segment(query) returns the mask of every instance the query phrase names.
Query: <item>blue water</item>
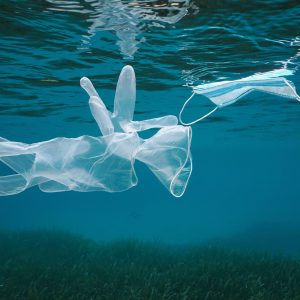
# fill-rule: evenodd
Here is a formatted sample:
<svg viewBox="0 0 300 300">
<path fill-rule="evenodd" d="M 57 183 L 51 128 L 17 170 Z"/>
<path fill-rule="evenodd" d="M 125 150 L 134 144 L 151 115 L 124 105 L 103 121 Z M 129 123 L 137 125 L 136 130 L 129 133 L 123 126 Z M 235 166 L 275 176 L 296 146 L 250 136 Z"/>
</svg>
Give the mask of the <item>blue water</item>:
<svg viewBox="0 0 300 300">
<path fill-rule="evenodd" d="M 96 136 L 100 133 L 89 111 L 87 95 L 79 86 L 80 77 L 87 76 L 92 80 L 106 104 L 111 108 L 118 75 L 123 65 L 130 64 L 135 68 L 137 83 L 136 119 L 144 119 L 171 114 L 177 115 L 184 102 L 191 94 L 191 86 L 221 80 L 232 80 L 284 67 L 294 71 L 294 75 L 289 78 L 300 92 L 300 6 L 299 1 L 280 0 L 276 1 L 186 1 L 138 2 L 117 0 L 31 1 L 10 1 L 0 3 L 0 53 L 1 83 L 0 92 L 1 136 L 11 140 L 29 143 L 47 140 L 58 136 L 75 137 L 86 134 Z M 211 240 L 223 240 L 229 243 L 243 238 L 247 245 L 256 246 L 256 234 L 261 233 L 262 246 L 287 251 L 300 251 L 300 218 L 300 107 L 299 102 L 260 93 L 252 93 L 233 105 L 217 111 L 214 115 L 193 127 L 192 153 L 194 166 L 192 177 L 183 198 L 173 198 L 143 164 L 136 165 L 140 184 L 126 192 L 111 194 L 102 192 L 80 193 L 75 192 L 47 194 L 33 188 L 15 196 L 0 198 L 0 229 L 63 229 L 101 241 L 130 238 L 176 244 L 195 243 Z M 199 98 L 186 112 L 191 120 L 210 109 L 209 102 Z"/>
</svg>

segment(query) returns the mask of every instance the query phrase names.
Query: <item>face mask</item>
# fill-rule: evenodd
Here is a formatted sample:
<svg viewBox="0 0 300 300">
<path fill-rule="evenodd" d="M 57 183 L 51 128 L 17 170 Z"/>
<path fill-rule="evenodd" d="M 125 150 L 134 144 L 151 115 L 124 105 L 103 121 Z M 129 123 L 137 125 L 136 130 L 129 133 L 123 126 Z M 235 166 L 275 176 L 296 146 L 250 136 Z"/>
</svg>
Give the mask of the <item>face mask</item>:
<svg viewBox="0 0 300 300">
<path fill-rule="evenodd" d="M 294 84 L 281 76 L 293 75 L 293 73 L 288 70 L 277 70 L 275 71 L 259 74 L 241 79 L 232 81 L 224 81 L 206 84 L 201 85 L 194 87 L 192 96 L 185 102 L 179 114 L 179 120 L 184 125 L 192 125 L 204 119 L 214 112 L 219 108 L 232 104 L 244 96 L 253 91 L 259 91 L 268 93 L 283 97 L 295 99 L 300 101 L 300 97 L 297 95 Z M 196 120 L 189 122 L 182 121 L 182 114 L 188 104 L 195 95 L 196 93 L 207 98 L 217 106 L 213 110 Z"/>
</svg>

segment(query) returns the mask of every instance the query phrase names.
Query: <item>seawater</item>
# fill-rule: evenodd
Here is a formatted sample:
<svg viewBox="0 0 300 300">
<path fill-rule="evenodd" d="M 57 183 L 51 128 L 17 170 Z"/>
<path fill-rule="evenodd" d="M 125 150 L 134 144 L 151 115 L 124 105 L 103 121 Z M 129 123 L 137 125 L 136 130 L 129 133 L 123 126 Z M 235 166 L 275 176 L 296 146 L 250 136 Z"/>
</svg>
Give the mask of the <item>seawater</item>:
<svg viewBox="0 0 300 300">
<path fill-rule="evenodd" d="M 300 298 L 300 218 L 300 104 L 296 101 L 256 92 L 248 95 L 236 103 L 223 109 L 193 127 L 192 153 L 193 157 L 193 173 L 184 197 L 174 198 L 144 165 L 136 163 L 139 185 L 123 193 L 43 193 L 36 187 L 19 194 L 0 198 L 0 300 L 23 299 L 100 299 L 238 300 L 255 299 L 292 300 Z M 57 137 L 75 137 L 87 134 L 97 136 L 100 132 L 89 111 L 87 94 L 79 86 L 80 77 L 86 76 L 91 79 L 107 106 L 111 110 L 118 74 L 125 64 L 134 66 L 137 78 L 137 100 L 135 118 L 139 120 L 171 114 L 177 115 L 195 85 L 225 80 L 233 80 L 278 69 L 291 70 L 294 75 L 289 77 L 300 93 L 300 3 L 295 0 L 256 0 L 250 1 L 220 0 L 170 0 L 166 1 L 80 0 L 65 1 L 61 0 L 27 1 L 0 1 L 0 136 L 10 140 L 28 143 L 43 141 Z M 185 112 L 186 119 L 192 120 L 209 111 L 211 106 L 208 100 L 197 96 Z M 1 164 L 0 176 L 10 171 Z"/>
<path fill-rule="evenodd" d="M 223 80 L 232 80 L 281 68 L 293 69 L 294 75 L 289 78 L 300 92 L 299 58 L 300 54 L 300 6 L 298 1 L 287 0 L 242 2 L 238 1 L 111 1 L 82 0 L 66 1 L 12 1 L 0 2 L 1 37 L 0 52 L 1 68 L 0 107 L 1 137 L 28 143 L 41 141 L 60 136 L 75 137 L 86 134 L 98 136 L 99 132 L 89 110 L 87 96 L 79 85 L 80 78 L 85 75 L 91 79 L 106 104 L 111 110 L 118 75 L 123 65 L 130 64 L 135 68 L 137 79 L 137 100 L 135 118 L 144 119 L 171 114 L 177 115 L 186 98 L 190 96 L 194 85 Z M 110 241 L 127 238 L 181 245 L 192 244 L 215 240 L 231 244 L 241 240 L 249 246 L 289 253 L 300 250 L 299 222 L 300 200 L 300 105 L 295 101 L 260 93 L 252 93 L 234 105 L 225 108 L 193 127 L 192 151 L 194 164 L 192 176 L 184 197 L 174 199 L 142 163 L 137 165 L 138 185 L 132 189 L 122 193 L 64 193 L 44 194 L 35 187 L 18 195 L 0 198 L 0 228 L 14 230 L 51 229 L 69 231 L 97 241 Z M 208 101 L 199 97 L 185 113 L 191 120 L 211 109 Z M 8 171 L 2 167 L 2 174 Z"/>
</svg>

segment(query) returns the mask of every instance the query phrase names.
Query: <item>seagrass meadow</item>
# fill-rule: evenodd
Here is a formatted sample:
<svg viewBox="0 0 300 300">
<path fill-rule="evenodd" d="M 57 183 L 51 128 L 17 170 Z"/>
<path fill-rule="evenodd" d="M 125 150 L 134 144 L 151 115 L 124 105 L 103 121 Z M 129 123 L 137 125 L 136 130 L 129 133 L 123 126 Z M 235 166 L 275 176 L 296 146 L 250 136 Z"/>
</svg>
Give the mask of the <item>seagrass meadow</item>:
<svg viewBox="0 0 300 300">
<path fill-rule="evenodd" d="M 182 247 L 168 246 L 157 243 L 140 242 L 135 240 L 122 240 L 110 243 L 100 244 L 82 237 L 59 231 L 32 231 L 6 232 L 2 231 L 0 235 L 0 299 L 6 300 L 39 299 L 76 299 L 80 300 L 89 299 L 153 299 L 192 299 L 219 300 L 223 299 L 280 300 L 292 300 L 300 299 L 300 259 L 290 257 L 250 251 L 246 252 L 217 245 L 210 244 Z"/>
</svg>

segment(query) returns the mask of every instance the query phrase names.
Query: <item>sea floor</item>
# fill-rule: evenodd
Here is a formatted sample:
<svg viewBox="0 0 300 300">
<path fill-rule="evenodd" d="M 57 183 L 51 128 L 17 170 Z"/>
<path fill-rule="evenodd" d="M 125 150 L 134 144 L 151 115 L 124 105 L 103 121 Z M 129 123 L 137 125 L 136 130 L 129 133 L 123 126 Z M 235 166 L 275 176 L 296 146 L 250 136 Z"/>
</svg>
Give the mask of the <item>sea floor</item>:
<svg viewBox="0 0 300 300">
<path fill-rule="evenodd" d="M 169 246 L 157 243 L 147 243 L 134 240 L 121 240 L 103 244 L 61 231 L 27 231 L 13 232 L 3 231 L 0 235 L 0 300 L 51 299 L 153 299 L 192 299 L 219 300 L 223 299 L 280 300 L 300 299 L 300 260 L 290 257 L 229 248 L 218 245 L 207 244 L 182 247 Z"/>
</svg>

